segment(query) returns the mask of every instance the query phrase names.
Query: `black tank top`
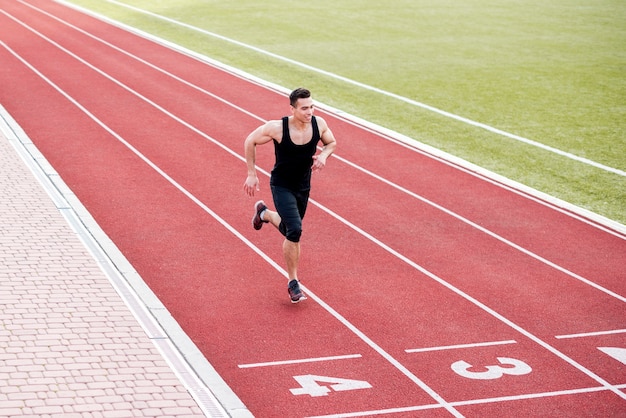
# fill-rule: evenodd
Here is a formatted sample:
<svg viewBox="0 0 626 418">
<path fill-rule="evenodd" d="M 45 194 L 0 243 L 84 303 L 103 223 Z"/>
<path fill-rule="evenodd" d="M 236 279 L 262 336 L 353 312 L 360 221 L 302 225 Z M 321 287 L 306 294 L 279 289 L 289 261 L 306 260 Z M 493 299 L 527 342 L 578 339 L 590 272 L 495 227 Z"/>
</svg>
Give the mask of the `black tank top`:
<svg viewBox="0 0 626 418">
<path fill-rule="evenodd" d="M 280 143 L 274 139 L 275 155 L 276 161 L 271 174 L 270 185 L 285 187 L 295 190 L 310 190 L 311 170 L 313 158 L 317 150 L 317 144 L 321 138 L 316 119 L 313 115 L 311 123 L 313 133 L 311 140 L 305 144 L 301 145 L 297 145 L 292 142 L 289 134 L 288 117 L 282 117 L 283 128 L 282 139 Z"/>
</svg>

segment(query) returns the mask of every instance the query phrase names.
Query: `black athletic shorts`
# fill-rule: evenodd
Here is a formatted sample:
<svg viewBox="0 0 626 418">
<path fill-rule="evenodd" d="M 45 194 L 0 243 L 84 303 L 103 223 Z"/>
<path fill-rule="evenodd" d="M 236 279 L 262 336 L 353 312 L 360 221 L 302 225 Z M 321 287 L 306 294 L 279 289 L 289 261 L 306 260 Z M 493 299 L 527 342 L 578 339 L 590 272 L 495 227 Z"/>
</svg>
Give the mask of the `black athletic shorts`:
<svg viewBox="0 0 626 418">
<path fill-rule="evenodd" d="M 278 213 L 281 218 L 281 222 L 279 226 L 279 231 L 284 235 L 286 239 L 292 242 L 299 242 L 302 232 L 302 220 L 305 214 L 308 203 L 310 189 L 295 192 L 288 188 L 272 185 L 271 187 L 274 204 Z"/>
</svg>

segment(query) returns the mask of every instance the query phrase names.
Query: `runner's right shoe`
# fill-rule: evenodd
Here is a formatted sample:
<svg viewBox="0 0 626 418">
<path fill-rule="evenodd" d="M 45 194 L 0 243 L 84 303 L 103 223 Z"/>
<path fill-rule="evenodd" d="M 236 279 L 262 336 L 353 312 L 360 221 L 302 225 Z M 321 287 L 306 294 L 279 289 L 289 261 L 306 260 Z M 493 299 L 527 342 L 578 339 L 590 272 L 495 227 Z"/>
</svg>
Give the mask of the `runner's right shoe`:
<svg viewBox="0 0 626 418">
<path fill-rule="evenodd" d="M 261 219 L 261 214 L 265 209 L 266 211 L 267 207 L 262 199 L 261 201 L 256 202 L 255 207 L 255 213 L 252 219 L 252 224 L 255 230 L 259 230 L 263 227 L 263 223 L 267 223 L 268 221 Z"/>
<path fill-rule="evenodd" d="M 288 290 L 291 300 L 294 304 L 306 299 L 306 297 L 302 292 L 300 288 L 298 280 L 295 279 L 290 281 L 288 286 Z"/>
</svg>

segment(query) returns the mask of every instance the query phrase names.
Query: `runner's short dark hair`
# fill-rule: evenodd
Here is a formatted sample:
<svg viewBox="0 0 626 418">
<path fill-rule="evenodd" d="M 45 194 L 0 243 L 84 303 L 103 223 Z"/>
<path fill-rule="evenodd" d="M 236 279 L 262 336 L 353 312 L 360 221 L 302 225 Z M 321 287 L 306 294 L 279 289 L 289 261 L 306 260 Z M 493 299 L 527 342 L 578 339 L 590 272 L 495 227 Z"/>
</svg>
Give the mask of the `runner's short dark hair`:
<svg viewBox="0 0 626 418">
<path fill-rule="evenodd" d="M 290 95 L 290 104 L 295 107 L 296 103 L 298 99 L 308 98 L 312 96 L 311 95 L 310 91 L 304 88 L 298 88 L 294 90 L 293 90 Z"/>
</svg>

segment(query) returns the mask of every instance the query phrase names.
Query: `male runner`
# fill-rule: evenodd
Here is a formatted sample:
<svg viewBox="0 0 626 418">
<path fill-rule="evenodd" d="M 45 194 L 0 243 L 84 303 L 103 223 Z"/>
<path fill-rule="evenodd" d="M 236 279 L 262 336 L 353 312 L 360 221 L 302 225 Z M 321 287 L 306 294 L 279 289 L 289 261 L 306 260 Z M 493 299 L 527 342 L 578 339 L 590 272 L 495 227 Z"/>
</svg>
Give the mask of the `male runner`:
<svg viewBox="0 0 626 418">
<path fill-rule="evenodd" d="M 300 254 L 300 240 L 302 232 L 302 220 L 305 214 L 309 197 L 312 170 L 321 170 L 326 164 L 327 159 L 336 149 L 336 141 L 325 120 L 320 117 L 313 116 L 314 106 L 311 94 L 307 89 L 299 88 L 290 93 L 291 116 L 284 117 L 280 120 L 271 120 L 256 129 L 245 139 L 244 146 L 248 174 L 244 184 L 244 191 L 250 196 L 254 196 L 255 192 L 260 190 L 255 164 L 256 156 L 256 146 L 273 141 L 275 149 L 276 162 L 271 173 L 270 186 L 276 211 L 270 210 L 261 199 L 255 204 L 252 222 L 254 228 L 259 231 L 265 223 L 272 223 L 284 237 L 282 248 L 288 274 L 288 290 L 292 303 L 297 303 L 307 298 L 300 289 L 297 272 Z M 319 140 L 323 145 L 322 151 L 316 155 Z"/>
</svg>

